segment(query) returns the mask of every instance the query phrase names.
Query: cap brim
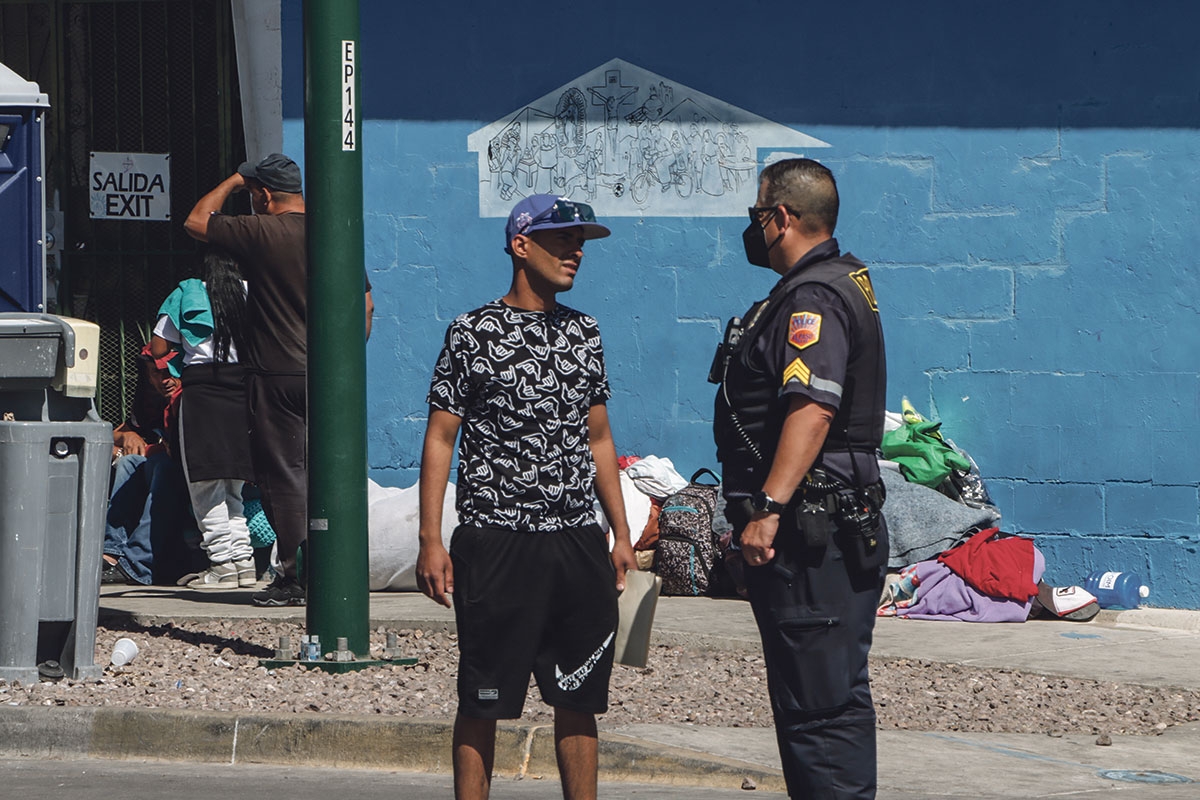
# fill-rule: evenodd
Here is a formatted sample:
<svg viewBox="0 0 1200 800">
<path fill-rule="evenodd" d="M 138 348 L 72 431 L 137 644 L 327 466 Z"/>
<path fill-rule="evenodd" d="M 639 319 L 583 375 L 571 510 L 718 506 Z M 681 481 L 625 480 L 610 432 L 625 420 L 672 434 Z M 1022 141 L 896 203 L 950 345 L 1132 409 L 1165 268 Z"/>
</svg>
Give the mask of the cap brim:
<svg viewBox="0 0 1200 800">
<path fill-rule="evenodd" d="M 577 228 L 582 230 L 585 240 L 605 238 L 611 235 L 611 230 L 602 224 L 594 222 L 589 222 L 567 221 L 569 222 L 555 223 L 548 222 L 542 223 L 536 223 L 523 233 L 527 234 L 541 230 L 550 230 L 568 228 Z"/>
<path fill-rule="evenodd" d="M 257 173 L 256 166 L 250 162 L 244 162 L 237 168 L 237 172 L 245 178 L 253 179 L 257 180 Z"/>
</svg>

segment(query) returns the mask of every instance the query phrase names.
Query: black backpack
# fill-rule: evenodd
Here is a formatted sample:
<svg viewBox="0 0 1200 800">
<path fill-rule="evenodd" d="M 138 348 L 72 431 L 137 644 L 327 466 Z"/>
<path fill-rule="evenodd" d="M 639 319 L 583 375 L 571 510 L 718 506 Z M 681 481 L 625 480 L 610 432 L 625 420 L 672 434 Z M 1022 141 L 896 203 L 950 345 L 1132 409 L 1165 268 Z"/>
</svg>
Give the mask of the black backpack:
<svg viewBox="0 0 1200 800">
<path fill-rule="evenodd" d="M 661 595 L 701 596 L 709 593 L 718 559 L 717 537 L 713 530 L 713 518 L 717 507 L 720 477 L 703 467 L 695 473 L 686 487 L 667 497 L 663 502 L 658 521 L 659 536 L 656 549 L 653 569 L 662 579 Z M 696 482 L 706 473 L 718 482 L 714 484 Z"/>
</svg>

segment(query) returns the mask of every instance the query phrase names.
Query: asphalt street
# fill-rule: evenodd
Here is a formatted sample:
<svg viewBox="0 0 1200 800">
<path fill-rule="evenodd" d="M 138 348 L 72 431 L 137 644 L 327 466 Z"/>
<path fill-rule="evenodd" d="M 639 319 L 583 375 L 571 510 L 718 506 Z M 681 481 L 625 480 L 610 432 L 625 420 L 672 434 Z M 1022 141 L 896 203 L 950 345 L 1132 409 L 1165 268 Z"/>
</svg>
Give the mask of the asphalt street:
<svg viewBox="0 0 1200 800">
<path fill-rule="evenodd" d="M 65 800 L 199 800 L 270 797 L 291 800 L 328 800 L 332 797 L 352 797 L 356 800 L 424 800 L 454 796 L 450 776 L 412 772 L 354 769 L 346 770 L 258 765 L 232 765 L 83 759 L 79 760 L 0 759 L 2 797 Z M 601 782 L 599 795 L 606 800 L 722 800 L 738 797 L 747 800 L 784 800 L 784 793 L 673 785 Z M 1197 800 L 1196 784 L 1133 783 L 1114 781 L 1105 786 L 1066 792 L 1056 789 L 1022 795 L 1030 800 L 1069 798 L 1073 800 Z M 1021 783 L 1021 776 L 1015 772 L 1010 778 L 996 776 L 998 793 L 931 787 L 915 792 L 890 788 L 882 774 L 878 800 L 1010 800 L 1015 796 L 1007 782 Z M 492 800 L 556 800 L 562 796 L 558 780 L 523 779 L 519 781 L 497 777 L 492 784 Z M 921 761 L 919 754 L 913 754 L 913 761 Z"/>
<path fill-rule="evenodd" d="M 101 760 L 45 761 L 47 760 L 0 760 L 0 796 L 44 800 L 202 800 L 269 797 L 284 800 L 328 800 L 332 797 L 352 797 L 356 800 L 423 800 L 453 797 L 452 779 L 447 775 L 392 771 L 323 769 L 250 765 L 195 764 Z M 741 796 L 763 800 L 783 800 L 784 794 L 656 784 L 602 783 L 599 795 L 607 800 L 711 800 Z M 562 796 L 558 780 L 520 780 L 495 778 L 492 785 L 491 800 L 557 800 Z"/>
</svg>

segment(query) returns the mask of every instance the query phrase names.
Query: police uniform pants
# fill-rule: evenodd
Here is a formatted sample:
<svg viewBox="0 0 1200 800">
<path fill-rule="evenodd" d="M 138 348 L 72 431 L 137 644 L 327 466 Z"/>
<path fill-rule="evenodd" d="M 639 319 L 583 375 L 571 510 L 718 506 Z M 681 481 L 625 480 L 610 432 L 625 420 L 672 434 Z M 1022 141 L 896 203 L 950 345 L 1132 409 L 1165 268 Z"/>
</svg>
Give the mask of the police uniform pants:
<svg viewBox="0 0 1200 800">
<path fill-rule="evenodd" d="M 868 678 L 868 656 L 885 567 L 862 570 L 847 561 L 834 534 L 825 548 L 806 548 L 787 512 L 775 541 L 776 558 L 767 565 L 746 568 L 746 583 L 762 642 L 779 747 L 789 796 L 809 800 L 856 800 L 876 797 L 876 722 Z M 881 542 L 886 551 L 886 530 Z"/>
</svg>

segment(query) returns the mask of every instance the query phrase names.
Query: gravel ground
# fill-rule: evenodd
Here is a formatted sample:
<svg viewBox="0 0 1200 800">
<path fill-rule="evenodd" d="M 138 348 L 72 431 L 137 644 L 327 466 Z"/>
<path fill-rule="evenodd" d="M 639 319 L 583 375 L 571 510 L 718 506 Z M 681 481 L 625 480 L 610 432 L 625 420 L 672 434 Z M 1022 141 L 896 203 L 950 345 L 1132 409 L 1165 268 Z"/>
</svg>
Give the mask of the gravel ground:
<svg viewBox="0 0 1200 800">
<path fill-rule="evenodd" d="M 456 636 L 451 632 L 414 630 L 396 631 L 402 655 L 419 659 L 417 665 L 380 667 L 341 675 L 294 667 L 267 671 L 257 660 L 274 657 L 273 644 L 284 634 L 297 644 L 304 628 L 298 624 L 255 621 L 101 627 L 97 632 L 96 663 L 107 664 L 115 639 L 128 635 L 141 649 L 134 661 L 123 667 L 107 666 L 101 682 L 62 681 L 25 686 L 0 682 L 0 702 L 16 705 L 109 706 L 252 712 L 374 714 L 448 719 L 455 707 Z M 1200 692 L 1045 676 L 1010 670 L 987 670 L 908 659 L 872 660 L 873 691 L 881 729 L 1062 734 L 1071 733 L 1156 735 L 1173 725 L 1200 720 Z M 762 657 L 661 646 L 653 648 L 647 668 L 615 667 L 608 713 L 601 718 L 601 729 L 636 723 L 681 723 L 705 726 L 762 727 L 771 725 Z M 549 721 L 550 713 L 533 688 L 526 705 L 525 721 Z M 370 633 L 373 656 L 382 655 L 387 632 L 381 628 Z"/>
</svg>

